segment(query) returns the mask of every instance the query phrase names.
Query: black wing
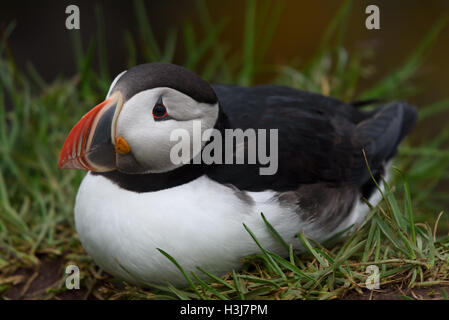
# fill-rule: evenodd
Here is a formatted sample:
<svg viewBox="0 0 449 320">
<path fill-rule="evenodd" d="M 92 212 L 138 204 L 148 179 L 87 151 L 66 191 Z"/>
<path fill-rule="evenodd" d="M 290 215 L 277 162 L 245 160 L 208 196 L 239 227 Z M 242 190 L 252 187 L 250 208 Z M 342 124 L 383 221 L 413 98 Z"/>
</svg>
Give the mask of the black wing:
<svg viewBox="0 0 449 320">
<path fill-rule="evenodd" d="M 278 172 L 270 176 L 259 175 L 260 165 L 214 165 L 208 172 L 209 176 L 219 182 L 232 184 L 240 189 L 255 191 L 270 189 L 278 191 L 292 190 L 303 184 L 325 182 L 338 184 L 347 182 L 352 183 L 361 188 L 370 179 L 362 151 L 365 148 L 372 172 L 380 172 L 385 162 L 393 156 L 399 143 L 411 129 L 416 118 L 416 109 L 403 102 L 392 103 L 369 112 L 363 112 L 350 105 L 335 99 L 286 87 L 272 85 L 249 87 L 214 85 L 214 89 L 217 94 L 220 104 L 227 118 L 225 127 L 247 129 L 278 129 Z"/>
</svg>

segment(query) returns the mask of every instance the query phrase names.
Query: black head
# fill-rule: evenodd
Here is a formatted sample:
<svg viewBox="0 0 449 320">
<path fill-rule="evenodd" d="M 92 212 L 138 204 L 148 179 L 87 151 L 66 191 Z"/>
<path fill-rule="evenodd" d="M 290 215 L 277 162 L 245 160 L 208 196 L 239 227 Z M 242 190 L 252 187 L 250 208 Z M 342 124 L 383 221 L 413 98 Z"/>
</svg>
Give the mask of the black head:
<svg viewBox="0 0 449 320">
<path fill-rule="evenodd" d="M 180 66 L 168 63 L 148 63 L 133 67 L 120 75 L 115 84 L 111 89 L 111 94 L 119 90 L 123 95 L 126 101 L 139 92 L 150 89 L 161 87 L 167 87 L 178 91 L 190 97 L 196 101 L 202 103 L 213 104 L 217 103 L 217 97 L 214 91 L 208 83 L 192 71 Z"/>
</svg>

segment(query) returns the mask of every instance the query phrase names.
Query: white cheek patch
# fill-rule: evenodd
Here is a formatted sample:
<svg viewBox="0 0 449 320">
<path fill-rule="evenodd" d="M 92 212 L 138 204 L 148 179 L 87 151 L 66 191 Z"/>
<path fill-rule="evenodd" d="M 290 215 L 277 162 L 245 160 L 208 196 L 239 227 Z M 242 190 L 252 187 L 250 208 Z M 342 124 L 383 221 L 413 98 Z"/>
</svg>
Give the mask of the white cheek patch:
<svg viewBox="0 0 449 320">
<path fill-rule="evenodd" d="M 178 142 L 170 140 L 171 133 L 177 129 L 185 129 L 192 135 L 193 125 L 193 121 L 201 121 L 201 131 L 211 128 L 215 125 L 218 117 L 218 104 L 214 105 L 199 103 L 186 95 L 170 88 L 155 88 L 149 90 L 143 91 L 135 95 L 125 103 L 118 117 L 116 131 L 117 136 L 123 136 L 129 144 L 133 155 L 139 163 L 151 172 L 163 172 L 171 170 L 179 166 L 171 162 L 170 155 L 171 148 Z M 155 121 L 152 112 L 154 106 L 160 97 L 166 107 L 170 119 L 161 121 Z"/>
<path fill-rule="evenodd" d="M 151 111 L 146 110 L 145 105 L 137 105 L 130 107 L 125 104 L 121 112 L 118 117 L 116 129 L 116 135 L 124 137 L 131 147 L 131 151 L 135 154 L 141 151 L 144 151 L 142 147 L 151 139 L 152 135 L 150 134 L 154 125 L 154 121 L 152 116 Z"/>
</svg>

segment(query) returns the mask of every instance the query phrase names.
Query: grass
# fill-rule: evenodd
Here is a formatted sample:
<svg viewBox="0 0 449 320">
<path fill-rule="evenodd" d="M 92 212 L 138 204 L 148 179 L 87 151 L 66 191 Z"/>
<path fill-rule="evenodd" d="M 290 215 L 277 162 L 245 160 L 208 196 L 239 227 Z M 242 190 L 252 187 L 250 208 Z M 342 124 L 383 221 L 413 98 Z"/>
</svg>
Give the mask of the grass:
<svg viewBox="0 0 449 320">
<path fill-rule="evenodd" d="M 118 289 L 111 279 L 102 273 L 82 248 L 75 231 L 73 219 L 73 205 L 77 189 L 84 173 L 75 171 L 58 171 L 56 167 L 57 156 L 68 131 L 89 108 L 103 98 L 112 80 L 108 69 L 102 22 L 98 23 L 97 42 L 92 41 L 84 49 L 78 33 L 71 32 L 78 71 L 72 78 L 61 78 L 46 84 L 32 65 L 20 71 L 8 46 L 8 39 L 14 28 L 12 23 L 1 36 L 0 53 L 0 296 L 19 283 L 24 284 L 23 295 L 31 283 L 31 278 L 17 271 L 26 268 L 36 269 L 47 259 L 60 260 L 64 266 L 70 263 L 78 265 L 82 273 L 82 287 L 87 289 L 85 294 L 102 299 L 334 299 L 350 292 L 365 292 L 366 266 L 373 265 L 379 266 L 381 288 L 398 286 L 417 290 L 424 287 L 449 285 L 449 220 L 443 211 L 448 201 L 442 185 L 449 181 L 449 153 L 442 148 L 449 142 L 449 128 L 444 128 L 435 136 L 423 142 L 414 137 L 403 144 L 395 164 L 395 173 L 392 182 L 377 181 L 385 186 L 382 203 L 372 209 L 366 221 L 351 236 L 330 238 L 326 246 L 314 242 L 304 234 L 297 235 L 307 252 L 299 255 L 294 253 L 291 244 L 286 243 L 261 213 L 268 230 L 285 248 L 285 256 L 279 256 L 260 247 L 260 252 L 245 258 L 245 268 L 240 271 L 231 271 L 222 278 L 201 269 L 188 275 L 170 254 L 161 250 L 169 263 L 174 263 L 188 280 L 190 288 L 178 289 L 169 284 L 143 289 L 127 285 Z M 259 74 L 270 72 L 273 82 L 329 95 L 348 101 L 373 98 L 400 99 L 411 97 L 417 90 L 412 81 L 447 20 L 439 19 L 402 65 L 362 93 L 358 88 L 359 82 L 371 74 L 370 50 L 347 53 L 344 47 L 345 25 L 353 3 L 347 0 L 330 23 L 313 58 L 300 66 L 268 66 L 263 63 L 283 7 L 277 2 L 248 0 L 246 6 L 242 50 L 230 50 L 230 46 L 219 39 L 228 22 L 224 19 L 213 20 L 204 1 L 196 1 L 201 32 L 196 31 L 192 23 L 186 22 L 182 30 L 169 30 L 164 46 L 157 44 L 142 1 L 134 1 L 139 34 L 135 39 L 130 32 L 124 30 L 123 41 L 128 49 L 128 66 L 136 64 L 140 54 L 145 61 L 172 61 L 194 70 L 207 80 L 252 85 Z M 420 121 L 435 119 L 449 109 L 449 98 L 420 107 Z M 60 279 L 36 296 L 45 299 L 54 298 L 65 291 L 64 278 L 62 274 Z M 180 48 L 185 51 L 185 61 L 174 61 L 175 53 Z M 103 20 L 101 6 L 96 9 L 98 22 Z M 91 67 L 95 59 L 100 60 L 99 71 Z M 447 289 L 441 288 L 440 297 L 447 299 Z M 257 240 L 247 226 L 242 225 L 257 244 Z M 206 274 L 210 281 L 199 280 L 199 274 Z M 397 296 L 409 297 L 398 290 Z"/>
</svg>

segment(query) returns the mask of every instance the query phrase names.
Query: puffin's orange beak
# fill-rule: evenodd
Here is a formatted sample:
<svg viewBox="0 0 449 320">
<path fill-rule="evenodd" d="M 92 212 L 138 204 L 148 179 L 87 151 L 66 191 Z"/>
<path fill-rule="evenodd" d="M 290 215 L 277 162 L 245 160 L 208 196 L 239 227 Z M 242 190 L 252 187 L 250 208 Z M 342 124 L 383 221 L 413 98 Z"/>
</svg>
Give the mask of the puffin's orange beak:
<svg viewBox="0 0 449 320">
<path fill-rule="evenodd" d="M 63 169 L 76 169 L 103 172 L 115 170 L 116 166 L 115 141 L 116 143 L 115 131 L 116 121 L 123 105 L 123 99 L 121 93 L 116 91 L 112 96 L 96 106 L 81 118 L 81 119 L 72 129 L 67 137 L 61 150 L 58 162 L 58 168 Z M 121 136 L 121 151 L 122 145 L 127 142 Z"/>
</svg>

